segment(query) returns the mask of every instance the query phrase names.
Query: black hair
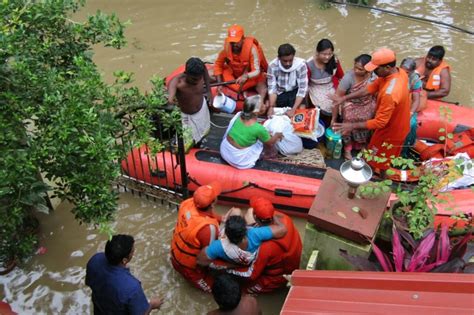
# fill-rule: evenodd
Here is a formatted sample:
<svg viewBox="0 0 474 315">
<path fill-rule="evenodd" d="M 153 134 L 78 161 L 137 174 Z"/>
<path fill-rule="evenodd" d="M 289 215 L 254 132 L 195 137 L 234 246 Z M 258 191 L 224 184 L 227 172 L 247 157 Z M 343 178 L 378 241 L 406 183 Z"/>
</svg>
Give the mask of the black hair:
<svg viewBox="0 0 474 315">
<path fill-rule="evenodd" d="M 291 44 L 287 43 L 279 46 L 278 51 L 278 58 L 286 56 L 294 55 L 296 54 L 296 50 L 295 49 Z"/>
<path fill-rule="evenodd" d="M 195 76 L 196 77 L 204 75 L 205 70 L 205 66 L 203 62 L 200 58 L 194 57 L 190 57 L 186 62 L 185 69 L 185 73 L 191 76 Z"/>
<path fill-rule="evenodd" d="M 223 311 L 230 311 L 235 309 L 239 305 L 241 298 L 241 289 L 239 284 L 231 275 L 227 274 L 218 274 L 215 278 L 212 288 L 212 292 L 214 299 L 219 306 L 219 309 Z"/>
<path fill-rule="evenodd" d="M 239 244 L 247 234 L 246 222 L 244 218 L 240 216 L 234 215 L 228 218 L 225 223 L 225 233 L 231 243 L 235 244 Z"/>
<path fill-rule="evenodd" d="M 121 262 L 123 258 L 128 258 L 133 248 L 134 242 L 134 238 L 129 235 L 120 234 L 118 235 L 114 235 L 111 240 L 107 241 L 105 248 L 105 255 L 108 261 L 112 265 L 117 265 Z"/>
<path fill-rule="evenodd" d="M 316 51 L 319 53 L 325 50 L 330 49 L 334 52 L 334 46 L 332 42 L 328 39 L 322 39 L 317 43 L 316 47 Z M 333 75 L 334 71 L 337 67 L 337 64 L 335 55 L 334 54 L 325 66 L 325 70 L 328 74 Z"/>
<path fill-rule="evenodd" d="M 432 47 L 431 47 L 429 51 L 428 50 L 428 55 L 438 59 L 441 60 L 443 59 L 445 54 L 445 50 L 443 46 L 437 45 Z"/>
<path fill-rule="evenodd" d="M 360 63 L 363 67 L 364 66 L 369 62 L 371 61 L 371 56 L 367 54 L 362 54 L 360 55 L 354 59 L 355 64 L 356 63 Z"/>
<path fill-rule="evenodd" d="M 254 117 L 259 109 L 258 105 L 260 104 L 260 97 L 259 95 L 255 95 L 249 97 L 244 100 L 243 110 L 242 111 L 241 118 L 245 120 L 248 120 Z"/>
</svg>

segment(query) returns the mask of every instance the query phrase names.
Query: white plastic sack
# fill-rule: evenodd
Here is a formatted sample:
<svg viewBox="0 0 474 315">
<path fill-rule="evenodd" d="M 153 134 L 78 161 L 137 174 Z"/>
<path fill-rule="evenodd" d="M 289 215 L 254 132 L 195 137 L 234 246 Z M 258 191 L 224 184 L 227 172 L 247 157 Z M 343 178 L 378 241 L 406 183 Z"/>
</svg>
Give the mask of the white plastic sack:
<svg viewBox="0 0 474 315">
<path fill-rule="evenodd" d="M 277 142 L 275 146 L 281 154 L 286 155 L 296 154 L 302 152 L 303 148 L 302 142 L 301 138 L 294 134 L 293 126 L 292 126 L 290 118 L 286 115 L 278 116 L 274 115 L 271 119 L 266 120 L 263 125 L 268 131 L 272 134 L 279 132 L 283 133 L 283 139 Z"/>
<path fill-rule="evenodd" d="M 274 107 L 273 110 L 273 116 L 271 117 L 276 116 L 285 115 L 286 112 L 292 109 L 289 107 Z"/>
</svg>

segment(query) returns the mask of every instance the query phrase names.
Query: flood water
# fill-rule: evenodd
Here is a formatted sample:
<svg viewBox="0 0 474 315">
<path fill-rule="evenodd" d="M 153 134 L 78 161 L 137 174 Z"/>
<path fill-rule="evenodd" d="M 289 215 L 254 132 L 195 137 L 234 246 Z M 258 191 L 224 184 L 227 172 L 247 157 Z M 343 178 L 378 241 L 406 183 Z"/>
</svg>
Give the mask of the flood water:
<svg viewBox="0 0 474 315">
<path fill-rule="evenodd" d="M 369 53 L 379 47 L 386 46 L 396 51 L 399 63 L 405 57 L 425 56 L 429 48 L 434 45 L 443 45 L 446 50 L 445 60 L 452 66 L 452 88 L 447 100 L 474 107 L 474 62 L 474 36 L 444 27 L 360 8 L 337 6 L 321 11 L 319 0 L 248 0 L 200 1 L 182 0 L 178 1 L 162 0 L 96 0 L 88 2 L 87 10 L 94 12 L 99 9 L 106 12 L 115 12 L 124 20 L 129 19 L 132 23 L 125 31 L 129 46 L 119 51 L 108 48 L 97 48 L 95 59 L 109 80 L 114 69 L 122 69 L 134 73 L 137 86 L 149 88 L 149 78 L 156 74 L 164 77 L 193 55 L 213 63 L 222 47 L 228 26 L 237 23 L 244 27 L 246 34 L 252 35 L 259 40 L 269 61 L 276 57 L 278 45 L 288 42 L 295 46 L 298 57 L 309 58 L 314 54 L 316 42 L 325 37 L 333 41 L 344 70 L 352 68 L 354 58 L 362 53 Z M 470 0 L 428 1 L 415 0 L 409 1 L 380 0 L 371 2 L 374 6 L 401 13 L 443 22 L 474 31 L 474 2 Z"/>
<path fill-rule="evenodd" d="M 84 284 L 85 274 L 85 267 L 89 258 L 97 252 L 104 250 L 106 236 L 93 229 L 78 224 L 70 212 L 70 205 L 63 203 L 50 215 L 38 214 L 41 223 L 40 242 L 47 250 L 46 254 L 34 256 L 22 266 L 5 276 L 0 276 L 0 292 L 1 300 L 8 302 L 18 314 L 88 314 L 92 312 L 89 288 Z M 210 295 L 192 287 L 173 269 L 169 260 L 170 242 L 177 216 L 176 207 L 159 201 L 149 200 L 127 192 L 120 195 L 119 206 L 114 227 L 117 233 L 134 235 L 136 248 L 134 257 L 129 265 L 132 273 L 141 281 L 147 297 L 156 295 L 165 297 L 166 301 L 159 314 L 203 314 L 217 307 Z M 277 292 L 259 297 L 260 304 L 265 314 L 278 314 L 286 295 L 286 288 Z M 305 223 L 302 219 L 296 219 L 295 223 L 301 232 Z M 220 206 L 218 211 L 222 212 L 229 208 Z"/>
<path fill-rule="evenodd" d="M 325 10 L 319 9 L 319 1 L 301 0 L 286 1 L 278 0 L 171 1 L 165 0 L 103 0 L 89 2 L 84 12 L 74 18 L 82 20 L 86 12 L 94 12 L 98 9 L 107 12 L 114 12 L 123 20 L 132 20 L 126 31 L 129 46 L 121 50 L 97 47 L 95 59 L 107 80 L 111 80 L 113 71 L 119 69 L 134 72 L 136 85 L 143 89 L 149 89 L 149 78 L 153 75 L 165 76 L 191 56 L 198 56 L 207 61 L 214 61 L 226 35 L 226 28 L 235 22 L 243 25 L 247 34 L 252 34 L 261 42 L 268 59 L 273 59 L 280 44 L 288 42 L 295 46 L 298 56 L 307 58 L 313 54 L 315 44 L 322 38 L 329 38 L 334 42 L 337 54 L 346 70 L 351 67 L 353 58 L 361 53 L 369 53 L 379 46 L 388 46 L 397 51 L 398 58 L 423 56 L 432 45 L 443 44 L 447 51 L 445 58 L 452 67 L 452 89 L 448 99 L 474 108 L 474 95 L 472 91 L 474 78 L 473 48 L 474 36 L 438 26 L 367 10 L 338 6 Z M 84 285 L 85 267 L 88 259 L 103 248 L 106 238 L 96 230 L 78 225 L 69 211 L 70 205 L 63 204 L 51 215 L 39 215 L 41 222 L 41 245 L 47 248 L 47 254 L 32 257 L 21 269 L 17 268 L 7 276 L 0 277 L 0 299 L 12 304 L 14 310 L 21 314 L 86 314 L 90 312 L 90 290 Z M 136 239 L 136 254 L 130 265 L 132 272 L 141 280 L 147 296 L 157 295 L 166 296 L 166 301 L 160 314 L 200 314 L 216 307 L 211 297 L 191 287 L 171 267 L 169 261 L 170 238 L 176 219 L 175 208 L 122 192 L 115 227 L 117 232 L 132 234 Z M 472 1 L 396 1 L 381 0 L 373 1 L 375 6 L 403 13 L 437 20 L 474 30 L 474 10 Z M 286 290 L 258 298 L 265 314 L 277 314 L 283 303 Z M 304 221 L 296 220 L 299 231 L 304 231 Z"/>
</svg>

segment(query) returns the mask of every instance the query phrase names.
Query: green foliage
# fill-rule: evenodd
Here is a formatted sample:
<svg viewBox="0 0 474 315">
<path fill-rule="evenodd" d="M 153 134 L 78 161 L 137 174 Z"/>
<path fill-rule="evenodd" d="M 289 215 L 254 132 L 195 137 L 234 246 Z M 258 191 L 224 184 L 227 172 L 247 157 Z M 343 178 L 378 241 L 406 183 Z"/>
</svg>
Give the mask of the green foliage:
<svg viewBox="0 0 474 315">
<path fill-rule="evenodd" d="M 390 180 L 382 180 L 384 181 L 374 182 L 370 182 L 366 184 L 360 186 L 358 190 L 358 196 L 362 198 L 369 199 L 375 199 L 378 197 L 383 193 L 390 192 L 391 190 L 392 181 Z"/>
<path fill-rule="evenodd" d="M 442 105 L 439 109 L 440 117 L 443 119 L 445 127 L 438 130 L 440 134 L 439 138 L 438 136 L 439 141 L 443 142 L 444 141 L 445 142 L 444 153 L 446 156 L 447 148 L 447 144 L 446 140 L 449 139 L 453 139 L 454 136 L 453 133 L 448 133 L 447 130 L 447 124 L 452 121 L 452 111 L 448 106 Z"/>
<path fill-rule="evenodd" d="M 409 232 L 417 239 L 421 238 L 426 230 L 431 227 L 434 221 L 434 217 L 437 212 L 437 205 L 446 201 L 437 197 L 437 191 L 439 182 L 442 174 L 434 168 L 429 167 L 417 168 L 415 160 L 399 157 L 391 157 L 391 165 L 396 168 L 403 170 L 416 170 L 413 175 L 418 175 L 419 179 L 417 185 L 411 190 L 403 188 L 400 184 L 395 191 L 398 198 L 399 202 L 394 211 L 395 215 L 402 218 Z M 378 197 L 383 192 L 387 192 L 391 190 L 392 180 L 384 180 L 377 182 L 371 182 L 361 186 L 358 191 L 358 196 L 362 198 L 373 199 Z M 380 157 L 374 156 L 373 152 L 369 150 L 363 150 L 359 155 L 368 160 L 373 160 L 377 162 L 387 162 L 386 156 Z M 388 169 L 386 175 L 393 175 L 393 170 Z"/>
<path fill-rule="evenodd" d="M 116 16 L 98 12 L 83 22 L 72 21 L 71 14 L 83 6 L 83 1 L 57 1 L 49 0 L 38 2 L 14 1 L 5 0 L 0 5 L 1 20 L 0 26 L 0 122 L 2 129 L 0 136 L 1 159 L 0 164 L 0 215 L 2 219 L 0 226 L 0 260 L 14 257 L 23 258 L 30 254 L 36 239 L 21 234 L 25 220 L 34 208 L 45 210 L 44 193 L 49 189 L 39 178 L 40 173 L 54 184 L 53 188 L 56 195 L 75 204 L 73 212 L 78 222 L 97 225 L 103 232 L 112 233 L 108 224 L 112 219 L 116 208 L 117 196 L 111 188 L 111 183 L 119 173 L 120 163 L 131 144 L 150 143 L 159 146 L 150 136 L 153 126 L 150 120 L 151 113 L 156 113 L 165 103 L 163 80 L 155 78 L 152 82 L 154 86 L 150 93 L 143 94 L 135 87 L 128 87 L 134 77 L 130 74 L 119 71 L 115 73 L 116 81 L 110 85 L 105 83 L 92 59 L 92 45 L 100 44 L 118 49 L 125 45 L 124 26 Z M 169 121 L 170 125 L 176 125 L 177 117 L 173 116 Z"/>
</svg>

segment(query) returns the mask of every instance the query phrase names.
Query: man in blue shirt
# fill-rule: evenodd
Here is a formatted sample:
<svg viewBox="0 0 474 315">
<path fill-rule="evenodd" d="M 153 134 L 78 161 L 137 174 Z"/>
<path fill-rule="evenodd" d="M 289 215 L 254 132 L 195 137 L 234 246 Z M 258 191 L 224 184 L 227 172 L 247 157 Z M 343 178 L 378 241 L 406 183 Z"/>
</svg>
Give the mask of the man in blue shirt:
<svg viewBox="0 0 474 315">
<path fill-rule="evenodd" d="M 241 250 L 253 254 L 257 251 L 262 242 L 275 238 L 282 238 L 287 232 L 286 226 L 275 216 L 274 218 L 274 224 L 267 226 L 247 229 L 246 221 L 243 217 L 232 215 L 225 221 L 225 234 L 231 244 L 237 245 Z M 202 266 L 208 266 L 214 259 L 222 259 L 233 263 L 237 263 L 235 257 L 229 257 L 229 251 L 226 251 L 223 244 L 223 240 L 219 239 L 214 241 L 208 246 L 203 249 L 198 256 L 197 263 Z M 244 252 L 238 253 L 239 259 L 242 259 Z M 247 260 L 252 260 L 255 257 L 247 257 Z M 248 261 L 244 264 L 250 263 Z"/>
<path fill-rule="evenodd" d="M 134 253 L 134 238 L 129 235 L 115 235 L 106 244 L 105 249 L 105 253 L 97 253 L 90 259 L 87 265 L 85 282 L 92 290 L 92 300 L 94 307 L 94 314 L 127 314 L 140 315 L 149 314 L 151 310 L 160 308 L 163 302 L 160 298 L 153 298 L 148 302 L 142 288 L 140 281 L 134 277 L 126 266 L 132 260 Z"/>
</svg>

